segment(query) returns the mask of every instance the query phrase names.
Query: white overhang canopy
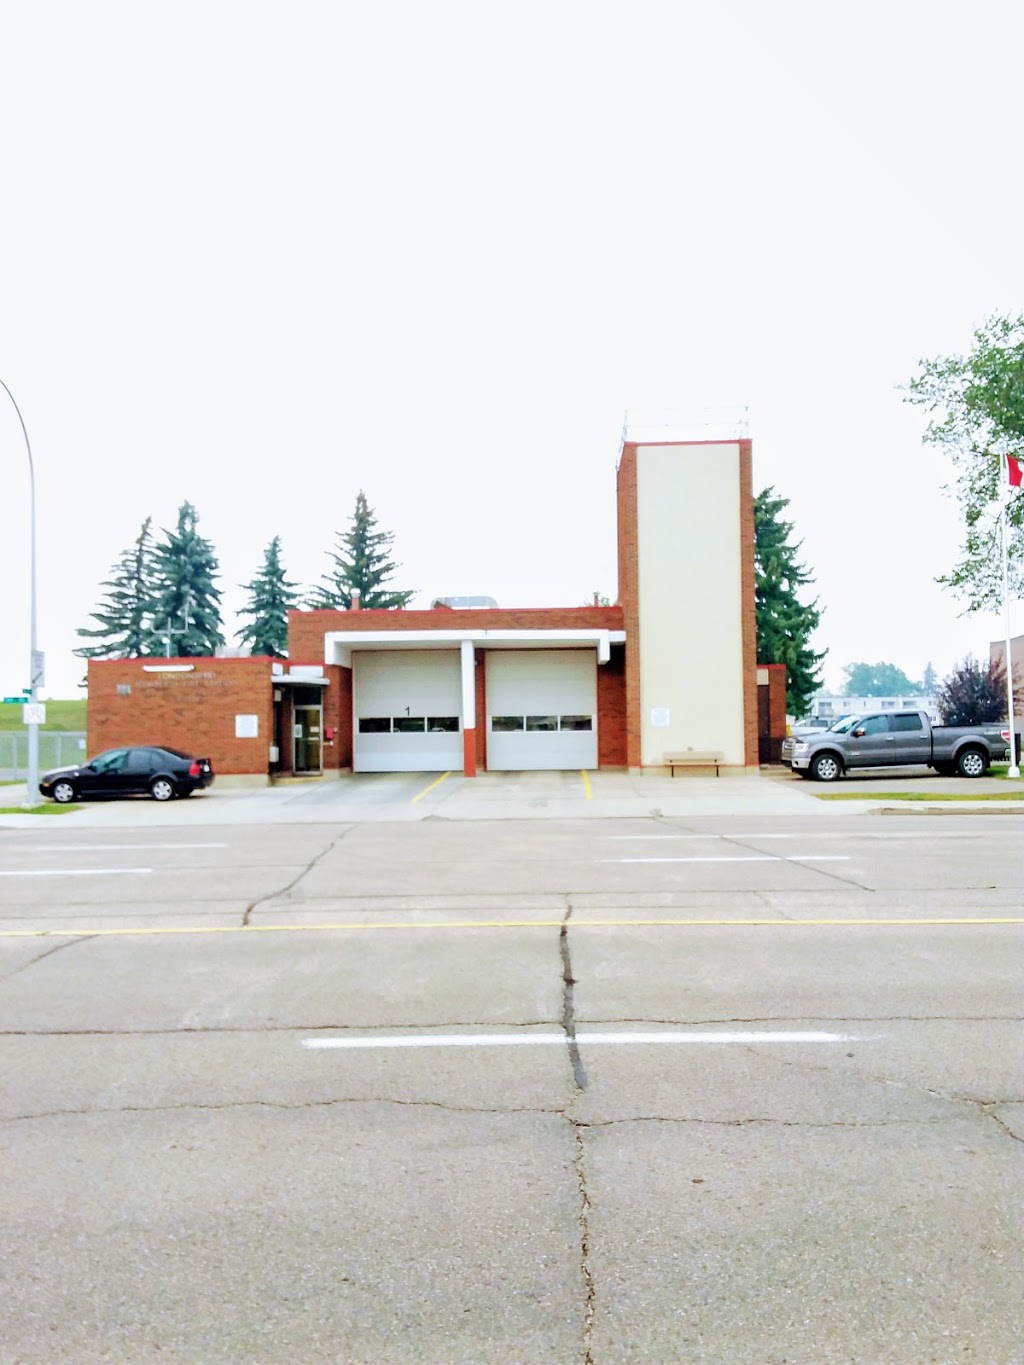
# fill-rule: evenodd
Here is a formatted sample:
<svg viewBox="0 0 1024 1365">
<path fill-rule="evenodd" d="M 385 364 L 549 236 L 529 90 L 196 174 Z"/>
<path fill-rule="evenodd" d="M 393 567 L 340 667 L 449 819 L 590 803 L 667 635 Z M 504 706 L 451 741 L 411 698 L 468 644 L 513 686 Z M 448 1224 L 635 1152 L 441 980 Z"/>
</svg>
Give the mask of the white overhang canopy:
<svg viewBox="0 0 1024 1365">
<path fill-rule="evenodd" d="M 483 649 L 596 649 L 598 664 L 609 662 L 611 644 L 625 642 L 626 632 L 601 629 L 548 629 L 464 630 L 407 630 L 326 632 L 324 637 L 325 663 L 351 667 L 353 653 L 362 651 L 459 649 L 464 642 Z"/>
</svg>

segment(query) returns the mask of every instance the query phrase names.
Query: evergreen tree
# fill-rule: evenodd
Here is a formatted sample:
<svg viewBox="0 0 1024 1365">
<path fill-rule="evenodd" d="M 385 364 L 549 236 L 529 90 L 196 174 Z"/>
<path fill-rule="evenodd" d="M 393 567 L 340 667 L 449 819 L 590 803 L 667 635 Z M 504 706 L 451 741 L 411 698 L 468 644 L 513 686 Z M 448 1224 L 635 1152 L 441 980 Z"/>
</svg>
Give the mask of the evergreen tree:
<svg viewBox="0 0 1024 1365">
<path fill-rule="evenodd" d="M 191 503 L 184 502 L 179 509 L 177 529 L 164 532 L 165 540 L 157 546 L 154 562 L 154 636 L 170 655 L 185 657 L 212 656 L 225 641 L 221 632 L 220 591 L 214 584 L 219 565 L 211 543 L 197 533 L 198 515 Z"/>
<path fill-rule="evenodd" d="M 927 695 L 934 693 L 937 683 L 937 675 L 931 660 L 926 665 L 922 681 L 922 690 Z"/>
<path fill-rule="evenodd" d="M 362 608 L 400 608 L 406 606 L 414 594 L 412 590 L 387 589 L 383 586 L 399 567 L 389 557 L 388 550 L 394 539 L 393 533 L 376 530 L 376 516 L 368 506 L 364 492 L 359 490 L 350 530 L 336 535 L 337 548 L 328 555 L 334 566 L 331 572 L 322 576 L 323 587 L 314 590 L 308 604 L 311 609 L 351 609 L 353 591 L 358 591 Z"/>
<path fill-rule="evenodd" d="M 280 537 L 275 536 L 265 551 L 262 566 L 254 579 L 245 586 L 249 596 L 247 605 L 239 611 L 239 616 L 253 618 L 235 634 L 241 642 L 250 646 L 253 655 L 284 657 L 287 652 L 287 613 L 298 605 L 298 595 L 295 591 L 296 584 L 286 579 L 280 559 Z"/>
<path fill-rule="evenodd" d="M 937 706 L 943 724 L 960 725 L 996 723 L 1006 720 L 1007 710 L 1006 674 L 1000 664 L 994 661 L 983 667 L 969 655 L 942 683 L 937 696 Z"/>
<path fill-rule="evenodd" d="M 153 650 L 152 615 L 154 606 L 152 577 L 153 543 L 151 531 L 152 517 L 146 517 L 135 543 L 121 554 L 111 571 L 111 576 L 100 585 L 109 590 L 97 609 L 91 616 L 99 624 L 97 629 L 79 628 L 76 633 L 81 637 L 98 642 L 74 649 L 74 655 L 85 658 L 130 658 L 147 656 Z"/>
<path fill-rule="evenodd" d="M 799 600 L 798 590 L 813 581 L 805 567 L 796 560 L 800 544 L 791 544 L 792 523 L 782 519 L 781 514 L 790 501 L 774 495 L 774 488 L 768 487 L 755 497 L 755 593 L 757 661 L 761 663 L 781 663 L 787 667 L 787 708 L 797 717 L 804 715 L 812 697 L 821 687 L 820 666 L 826 654 L 812 651 L 808 643 L 822 616 L 816 602 L 805 604 Z"/>
</svg>

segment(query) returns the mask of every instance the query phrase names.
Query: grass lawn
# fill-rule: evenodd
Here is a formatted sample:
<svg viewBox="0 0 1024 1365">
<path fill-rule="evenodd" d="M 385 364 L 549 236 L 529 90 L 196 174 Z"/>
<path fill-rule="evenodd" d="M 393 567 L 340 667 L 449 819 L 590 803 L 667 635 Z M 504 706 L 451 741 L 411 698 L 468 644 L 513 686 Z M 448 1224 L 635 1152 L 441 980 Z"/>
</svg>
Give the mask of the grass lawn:
<svg viewBox="0 0 1024 1365">
<path fill-rule="evenodd" d="M 0 807 L 0 815 L 60 815 L 81 809 L 81 805 L 73 803 L 59 804 L 49 802 L 28 808 L 20 806 L 12 807 Z"/>
<path fill-rule="evenodd" d="M 86 700 L 81 698 L 66 700 L 54 700 L 46 702 L 46 724 L 39 729 L 49 731 L 86 731 Z M 22 705 L 0 705 L 0 733 L 23 730 Z"/>
</svg>

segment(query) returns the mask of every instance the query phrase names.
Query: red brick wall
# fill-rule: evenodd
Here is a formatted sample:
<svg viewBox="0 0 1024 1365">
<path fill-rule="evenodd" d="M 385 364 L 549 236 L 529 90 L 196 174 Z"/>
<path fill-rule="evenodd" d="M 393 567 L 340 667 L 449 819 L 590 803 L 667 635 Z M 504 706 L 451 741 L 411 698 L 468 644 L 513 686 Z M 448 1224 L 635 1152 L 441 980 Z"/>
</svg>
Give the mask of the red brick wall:
<svg viewBox="0 0 1024 1365">
<path fill-rule="evenodd" d="M 121 745 L 170 746 L 197 756 L 209 757 L 216 774 L 266 774 L 269 762 L 269 745 L 273 743 L 272 714 L 271 659 L 259 658 L 88 661 L 87 750 L 90 755 Z M 256 714 L 259 730 L 257 739 L 235 738 L 235 714 Z M 163 664 L 193 665 L 193 671 L 182 673 L 147 672 L 143 666 Z M 130 695 L 118 695 L 118 685 L 131 687 Z"/>
<path fill-rule="evenodd" d="M 478 773 L 486 770 L 487 736 L 486 664 L 486 650 L 476 649 L 475 683 L 476 733 L 476 765 Z"/>
<path fill-rule="evenodd" d="M 769 735 L 773 738 L 784 739 L 786 735 L 787 693 L 786 665 L 782 664 L 757 665 L 768 670 L 768 689 Z"/>
<path fill-rule="evenodd" d="M 602 768 L 628 766 L 626 671 L 626 647 L 613 644 L 608 664 L 597 664 L 598 750 L 598 766 Z"/>
<path fill-rule="evenodd" d="M 742 584 L 742 646 L 744 701 L 744 741 L 746 766 L 758 765 L 758 712 L 756 664 L 755 557 L 755 537 L 754 504 L 752 481 L 752 441 L 747 439 L 739 441 L 740 544 Z"/>
<path fill-rule="evenodd" d="M 324 661 L 324 635 L 330 631 L 356 631 L 429 630 L 596 629 L 623 630 L 623 614 L 619 606 L 603 607 L 588 606 L 576 608 L 381 610 L 293 612 L 289 614 L 289 655 L 291 659 L 318 662 Z"/>
<path fill-rule="evenodd" d="M 626 762 L 631 769 L 641 767 L 640 647 L 639 642 L 638 526 L 637 507 L 637 443 L 625 443 L 622 448 L 617 477 L 618 595 L 626 634 L 625 657 Z"/>
</svg>

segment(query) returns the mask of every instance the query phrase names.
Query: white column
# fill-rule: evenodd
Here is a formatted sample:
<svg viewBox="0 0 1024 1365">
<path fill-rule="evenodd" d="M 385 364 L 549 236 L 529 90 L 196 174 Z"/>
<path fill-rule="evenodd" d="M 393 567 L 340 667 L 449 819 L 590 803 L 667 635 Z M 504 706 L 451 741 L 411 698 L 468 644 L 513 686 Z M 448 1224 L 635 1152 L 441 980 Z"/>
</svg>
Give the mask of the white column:
<svg viewBox="0 0 1024 1365">
<path fill-rule="evenodd" d="M 464 640 L 460 642 L 462 721 L 464 744 L 464 775 L 468 777 L 476 775 L 476 753 L 475 740 L 476 718 L 475 657 L 475 649 L 472 641 Z"/>
</svg>

